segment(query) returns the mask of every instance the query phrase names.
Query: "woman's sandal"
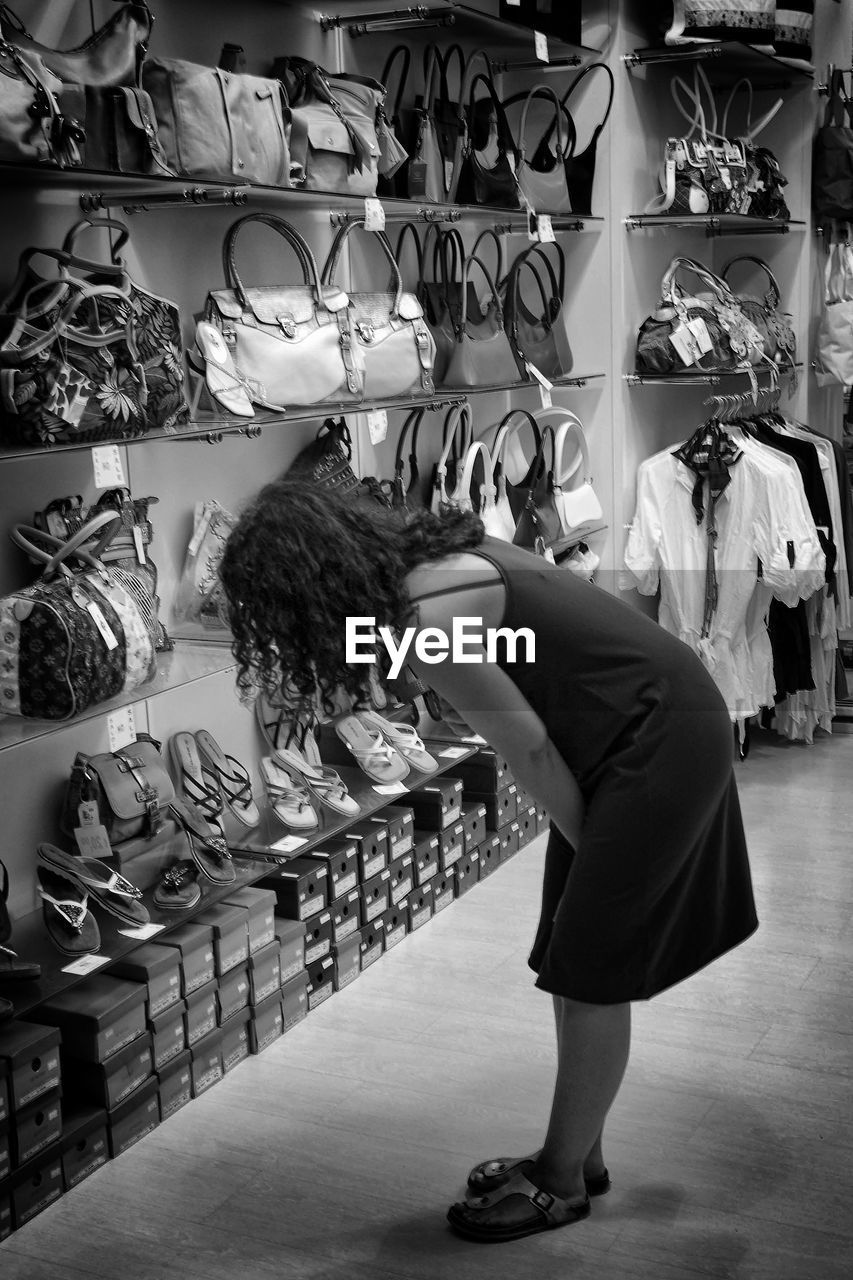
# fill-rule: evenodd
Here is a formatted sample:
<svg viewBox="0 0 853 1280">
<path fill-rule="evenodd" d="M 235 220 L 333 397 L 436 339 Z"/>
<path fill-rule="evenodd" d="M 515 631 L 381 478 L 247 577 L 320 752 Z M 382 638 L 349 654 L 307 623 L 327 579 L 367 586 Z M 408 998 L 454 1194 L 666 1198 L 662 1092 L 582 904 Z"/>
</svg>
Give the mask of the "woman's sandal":
<svg viewBox="0 0 853 1280">
<path fill-rule="evenodd" d="M 37 867 L 37 889 L 42 901 L 42 908 L 46 931 L 54 944 L 63 954 L 75 957 L 95 953 L 100 949 L 101 942 L 100 933 L 96 919 L 88 909 L 88 894 L 79 884 L 45 867 Z"/>
<path fill-rule="evenodd" d="M 254 418 L 254 409 L 246 382 L 237 371 L 230 352 L 220 331 L 208 321 L 199 321 L 196 327 L 195 344 L 201 360 L 206 387 L 212 398 L 230 413 L 243 418 Z M 199 371 L 199 362 L 194 352 L 190 352 L 190 363 Z"/>
<path fill-rule="evenodd" d="M 260 813 L 252 794 L 251 780 L 245 767 L 232 756 L 226 754 L 208 731 L 200 730 L 194 734 L 203 773 L 211 777 L 228 808 L 243 825 L 250 828 L 257 826 L 260 821 Z"/>
<path fill-rule="evenodd" d="M 5 865 L 0 860 L 0 925 L 0 982 L 30 980 L 39 979 L 42 970 L 38 963 L 21 960 L 15 951 L 4 945 L 11 938 L 12 932 L 12 925 L 7 905 L 9 893 L 9 878 Z"/>
<path fill-rule="evenodd" d="M 467 1181 L 468 1188 L 476 1196 L 487 1194 L 503 1186 L 518 1172 L 525 1173 L 534 1166 L 539 1153 L 520 1158 L 501 1157 L 481 1162 L 470 1171 Z M 608 1169 L 600 1175 L 585 1178 L 586 1195 L 593 1197 L 604 1195 L 612 1188 Z"/>
<path fill-rule="evenodd" d="M 408 761 L 376 731 L 367 728 L 355 714 L 350 713 L 339 717 L 334 723 L 335 731 L 351 753 L 364 773 L 376 782 L 388 784 L 400 781 L 408 775 L 410 768 Z"/>
<path fill-rule="evenodd" d="M 178 789 L 190 806 L 198 812 L 216 836 L 224 840 L 225 834 L 221 821 L 224 805 L 217 774 L 204 768 L 195 736 L 191 732 L 183 731 L 172 735 L 169 744 L 169 754 L 175 774 Z"/>
<path fill-rule="evenodd" d="M 361 813 L 361 807 L 351 795 L 337 771 L 323 763 L 312 729 L 294 719 L 290 711 L 261 694 L 255 702 L 256 715 L 261 732 L 276 757 L 288 772 L 322 803 L 344 817 L 355 817 Z"/>
<path fill-rule="evenodd" d="M 42 863 L 51 870 L 77 882 L 95 902 L 127 925 L 141 926 L 150 923 L 150 915 L 141 900 L 142 895 L 139 889 L 105 863 L 95 859 L 69 854 L 49 843 L 37 845 L 37 854 Z"/>
<path fill-rule="evenodd" d="M 433 773 L 440 767 L 434 757 L 428 753 L 415 728 L 409 723 L 390 721 L 376 712 L 369 710 L 358 710 L 355 714 L 368 731 L 379 733 L 387 743 L 398 751 L 413 769 L 423 773 Z"/>
<path fill-rule="evenodd" d="M 261 759 L 260 768 L 269 801 L 278 818 L 286 825 L 296 831 L 314 830 L 319 824 L 318 816 L 311 803 L 309 791 L 305 786 L 298 786 L 291 775 L 276 756 L 268 756 Z"/>
<path fill-rule="evenodd" d="M 183 859 L 176 862 L 164 871 L 153 893 L 153 905 L 159 909 L 168 911 L 189 909 L 197 905 L 201 897 L 201 888 L 198 882 L 199 869 L 194 862 L 188 859 Z"/>
<path fill-rule="evenodd" d="M 589 1216 L 590 1210 L 589 1197 L 578 1203 L 552 1195 L 535 1186 L 524 1174 L 517 1171 L 505 1185 L 492 1193 L 480 1196 L 465 1203 L 455 1203 L 448 1211 L 447 1218 L 454 1230 L 468 1239 L 480 1242 L 507 1242 L 545 1231 L 572 1224 Z M 502 1223 L 491 1218 L 491 1209 L 504 1201 L 520 1199 L 529 1202 L 530 1212 L 518 1221 Z"/>
<path fill-rule="evenodd" d="M 192 860 L 206 878 L 216 885 L 228 885 L 236 881 L 236 872 L 225 839 L 207 823 L 194 814 L 176 798 L 168 805 L 168 813 L 178 824 L 185 834 Z"/>
</svg>

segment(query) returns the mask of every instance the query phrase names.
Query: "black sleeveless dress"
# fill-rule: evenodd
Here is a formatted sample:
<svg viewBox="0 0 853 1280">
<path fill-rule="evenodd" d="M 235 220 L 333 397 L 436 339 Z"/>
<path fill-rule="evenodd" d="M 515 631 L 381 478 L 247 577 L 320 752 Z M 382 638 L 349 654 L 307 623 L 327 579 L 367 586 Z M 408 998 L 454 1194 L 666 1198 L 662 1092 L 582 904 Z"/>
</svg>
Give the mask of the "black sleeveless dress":
<svg viewBox="0 0 853 1280">
<path fill-rule="evenodd" d="M 747 852 L 733 768 L 733 732 L 725 702 L 701 661 L 683 642 L 606 591 L 519 548 L 488 538 L 475 550 L 500 571 L 507 597 L 503 627 L 534 629 L 535 663 L 508 662 L 501 644 L 497 660 L 545 724 L 550 737 L 579 783 L 587 808 L 577 851 L 552 826 L 547 848 L 540 922 L 529 961 L 543 990 L 585 1002 L 612 1003 L 644 999 L 684 979 L 748 937 L 758 927 Z"/>
</svg>

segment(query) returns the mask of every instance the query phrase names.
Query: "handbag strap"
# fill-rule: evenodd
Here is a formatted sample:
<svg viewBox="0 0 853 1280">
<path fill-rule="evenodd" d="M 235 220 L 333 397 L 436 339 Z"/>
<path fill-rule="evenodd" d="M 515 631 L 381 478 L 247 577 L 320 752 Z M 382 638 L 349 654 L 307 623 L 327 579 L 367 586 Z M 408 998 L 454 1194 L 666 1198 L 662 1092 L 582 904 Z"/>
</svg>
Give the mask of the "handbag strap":
<svg viewBox="0 0 853 1280">
<path fill-rule="evenodd" d="M 544 477 L 547 489 L 552 489 L 554 485 L 554 474 L 556 462 L 556 438 L 554 428 L 547 424 L 541 431 L 534 462 L 530 473 L 531 477 L 524 509 L 534 510 L 536 505 L 536 497 Z M 551 464 L 550 468 L 546 465 L 545 456 L 546 447 L 549 440 L 551 447 Z"/>
<path fill-rule="evenodd" d="M 68 335 L 82 340 L 88 345 L 95 347 L 107 346 L 127 335 L 127 326 L 98 332 L 95 336 L 72 328 L 71 321 L 84 303 L 101 297 L 128 301 L 128 292 L 108 285 L 94 286 L 78 281 L 72 282 L 75 292 L 60 314 L 46 331 L 38 331 L 27 325 L 27 302 L 29 297 L 38 293 L 54 283 L 41 281 L 22 300 L 19 313 L 15 318 L 13 325 L 0 346 L 0 366 L 16 368 L 23 365 L 50 348 L 59 339 Z M 32 340 L 23 345 L 17 345 L 20 338 L 26 336 Z"/>
<path fill-rule="evenodd" d="M 87 217 L 74 224 L 66 234 L 62 247 L 63 252 L 73 258 L 77 256 L 77 242 L 80 236 L 89 230 L 115 230 L 119 233 L 116 242 L 110 244 L 110 262 L 96 268 L 106 273 L 112 268 L 119 268 L 123 274 L 124 268 L 120 254 L 130 239 L 130 230 L 123 222 L 111 217 Z"/>
<path fill-rule="evenodd" d="M 480 502 L 477 509 L 481 510 L 489 498 L 493 504 L 497 493 L 493 474 L 494 468 L 490 452 L 483 440 L 473 440 L 464 453 L 463 464 L 454 490 L 454 498 L 467 506 L 470 502 L 470 492 L 478 459 L 482 462 L 484 477 L 483 482 L 480 486 Z"/>
<path fill-rule="evenodd" d="M 489 286 L 495 305 L 495 316 L 499 326 L 503 327 L 503 308 L 497 287 L 491 275 L 480 257 L 471 254 L 466 257 L 463 263 L 462 274 L 461 303 L 461 311 L 456 335 L 460 338 L 466 329 L 468 314 L 468 285 L 471 266 L 475 265 L 479 267 Z"/>
<path fill-rule="evenodd" d="M 721 272 L 721 278 L 728 283 L 728 273 L 737 263 L 748 262 L 753 264 L 761 269 L 767 278 L 770 287 L 768 292 L 765 296 L 766 303 L 773 310 L 778 310 L 781 300 L 781 292 L 775 276 L 768 264 L 761 258 L 751 255 L 739 255 L 728 262 Z"/>
<path fill-rule="evenodd" d="M 723 134 L 717 131 L 717 110 L 713 90 L 704 71 L 697 63 L 694 67 L 693 89 L 680 76 L 673 77 L 670 88 L 673 100 L 678 110 L 691 126 L 686 136 L 689 140 L 698 126 L 705 141 L 710 137 L 723 141 Z M 682 95 L 686 95 L 692 104 L 692 111 L 683 104 Z M 708 112 L 707 118 L 703 99 L 703 93 L 707 96 Z"/>
<path fill-rule="evenodd" d="M 464 100 L 464 83 L 469 61 L 474 59 L 479 51 L 473 52 L 468 60 L 462 47 L 459 43 L 449 45 L 445 51 L 438 50 L 438 56 L 440 79 L 439 93 L 442 104 L 448 108 L 451 104 L 448 72 L 454 58 L 458 64 L 458 73 L 459 91 L 457 101 L 457 105 L 462 108 Z"/>
<path fill-rule="evenodd" d="M 504 239 L 497 233 L 493 227 L 488 227 L 479 233 L 473 244 L 471 252 L 473 256 L 479 256 L 480 246 L 485 239 L 491 239 L 495 245 L 497 253 L 495 279 L 497 289 L 501 288 L 504 264 Z"/>
<path fill-rule="evenodd" d="M 565 253 L 559 242 L 555 241 L 544 245 L 536 244 L 521 252 L 513 263 L 504 282 L 506 305 L 514 313 L 517 309 L 520 286 L 520 273 L 526 266 L 536 278 L 543 301 L 544 317 L 549 323 L 555 319 L 565 295 L 566 265 Z M 550 247 L 557 253 L 558 267 L 556 272 L 547 252 Z M 543 266 L 547 274 L 551 292 L 549 296 L 541 277 L 540 271 Z"/>
<path fill-rule="evenodd" d="M 420 426 L 426 413 L 426 408 L 420 408 L 411 411 L 405 419 L 398 438 L 395 457 L 395 468 L 393 484 L 393 492 L 396 506 L 405 505 L 405 499 L 416 487 L 420 478 L 417 456 L 417 445 Z M 410 446 L 408 460 L 404 456 L 404 448 L 406 440 L 410 435 Z M 409 467 L 409 484 L 405 486 L 404 475 L 407 460 Z"/>
<path fill-rule="evenodd" d="M 443 69 L 441 52 L 435 43 L 430 43 L 425 47 L 423 55 L 423 75 L 424 85 L 422 99 L 422 111 L 428 115 L 434 114 L 434 103 L 441 98 Z"/>
<path fill-rule="evenodd" d="M 457 459 L 464 456 L 473 441 L 473 418 L 470 406 L 467 401 L 450 409 L 445 419 L 443 430 L 443 443 L 442 450 L 436 465 L 434 487 L 438 489 L 441 501 L 448 502 L 445 485 L 449 462 L 452 456 Z"/>
<path fill-rule="evenodd" d="M 557 133 L 556 154 L 561 164 L 569 152 L 569 145 L 574 150 L 577 135 L 572 121 L 572 137 L 568 137 L 568 130 L 565 130 L 566 116 L 563 105 L 551 87 L 540 83 L 529 90 L 524 100 L 519 126 L 518 140 L 519 164 L 526 162 L 527 149 L 525 141 L 530 106 L 534 98 L 544 98 L 554 105 L 554 119 L 546 132 L 545 138 L 549 141 L 556 124 Z M 542 146 L 541 138 L 537 148 Z"/>
<path fill-rule="evenodd" d="M 336 285 L 334 278 L 343 248 L 351 232 L 356 228 L 365 229 L 365 218 L 351 219 L 339 229 L 334 239 L 323 269 L 322 282 L 326 285 Z M 398 316 L 403 292 L 402 276 L 387 234 L 383 231 L 372 231 L 368 233 L 376 238 L 392 268 L 394 300 L 392 311 L 394 317 Z"/>
<path fill-rule="evenodd" d="M 729 304 L 734 300 L 731 290 L 725 281 L 715 275 L 702 264 L 687 258 L 675 257 L 667 268 L 662 281 L 661 297 L 664 302 L 668 301 L 673 307 L 678 308 L 682 294 L 676 281 L 677 273 L 682 270 L 690 270 L 707 286 L 719 301 Z"/>
<path fill-rule="evenodd" d="M 105 510 L 86 522 L 71 537 L 65 541 L 35 527 L 24 524 L 15 524 L 10 531 L 10 539 L 31 557 L 44 563 L 42 577 L 49 579 L 60 569 L 68 576 L 73 576 L 65 563 L 71 557 L 81 560 L 100 572 L 106 572 L 99 558 L 120 528 L 120 512 L 113 510 Z M 84 544 L 99 533 L 101 535 L 93 548 L 85 548 Z M 44 550 L 40 543 L 52 548 L 52 552 Z"/>
<path fill-rule="evenodd" d="M 466 147 L 471 148 L 471 132 L 470 125 L 473 120 L 476 106 L 476 91 L 478 84 L 482 83 L 486 87 L 487 95 L 491 100 L 495 110 L 497 139 L 500 153 L 513 155 L 517 161 L 517 150 L 503 104 L 497 92 L 491 75 L 483 72 L 477 72 L 470 81 L 468 99 L 468 123 L 466 135 Z"/>
<path fill-rule="evenodd" d="M 394 253 L 399 268 L 401 263 L 404 244 L 407 238 L 411 238 L 415 253 L 417 272 L 416 278 L 419 286 L 424 279 L 424 248 L 420 238 L 418 225 L 412 222 L 405 222 L 399 232 Z"/>
<path fill-rule="evenodd" d="M 535 411 L 534 416 L 539 424 L 556 424 L 555 432 L 553 473 L 556 485 L 561 488 L 565 488 L 568 481 L 573 479 L 591 483 L 589 451 L 583 426 L 579 418 L 569 410 L 558 406 L 549 406 Z M 567 444 L 571 439 L 575 443 L 574 458 L 567 464 L 563 462 Z"/>
<path fill-rule="evenodd" d="M 248 307 L 247 293 L 236 268 L 236 245 L 238 236 L 248 223 L 260 223 L 271 228 L 293 248 L 301 267 L 304 283 L 314 289 L 318 304 L 331 310 L 325 297 L 317 264 L 309 245 L 293 226 L 277 216 L 264 213 L 252 213 L 240 218 L 229 227 L 223 243 L 223 268 L 227 286 L 235 291 L 243 306 Z"/>
<path fill-rule="evenodd" d="M 609 96 L 603 117 L 593 131 L 591 142 L 595 142 L 605 128 L 613 107 L 615 92 L 615 79 L 609 66 L 602 62 L 594 62 L 585 67 L 570 84 L 560 101 L 569 130 L 569 145 L 571 149 L 568 154 L 573 154 L 577 139 L 577 134 L 573 118 L 567 104 L 585 78 L 597 70 L 603 70 L 609 78 Z M 549 144 L 556 122 L 552 121 L 537 146 L 537 151 Z"/>
<path fill-rule="evenodd" d="M 503 471 L 505 452 L 510 439 L 526 424 L 530 426 L 533 433 L 535 450 L 538 451 L 541 434 L 538 422 L 530 411 L 520 408 L 512 408 L 503 418 L 499 424 L 492 446 L 491 452 L 493 461 L 493 474 L 497 483 L 499 474 Z"/>
<path fill-rule="evenodd" d="M 381 82 L 387 93 L 389 80 L 395 63 L 399 60 L 402 64 L 402 68 L 398 74 L 397 88 L 390 114 L 392 120 L 398 119 L 402 101 L 403 92 L 408 78 L 411 65 L 411 52 L 408 45 L 401 44 L 394 47 L 388 55 L 380 77 Z"/>
<path fill-rule="evenodd" d="M 766 113 L 753 124 L 752 119 L 753 100 L 754 96 L 752 83 L 747 77 L 743 77 L 733 85 L 723 110 L 720 127 L 723 138 L 730 138 L 729 127 L 729 114 L 740 88 L 746 86 L 748 101 L 745 131 L 742 136 L 751 143 L 769 125 L 784 104 L 784 100 L 781 96 Z"/>
</svg>

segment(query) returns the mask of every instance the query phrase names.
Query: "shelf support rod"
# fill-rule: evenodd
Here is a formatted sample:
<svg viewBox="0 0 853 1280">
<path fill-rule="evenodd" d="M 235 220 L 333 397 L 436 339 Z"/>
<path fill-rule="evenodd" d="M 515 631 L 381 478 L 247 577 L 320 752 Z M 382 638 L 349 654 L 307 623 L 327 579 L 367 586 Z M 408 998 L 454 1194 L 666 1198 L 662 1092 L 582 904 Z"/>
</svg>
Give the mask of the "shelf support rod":
<svg viewBox="0 0 853 1280">
<path fill-rule="evenodd" d="M 155 207 L 184 207 L 219 204 L 242 205 L 246 203 L 251 189 L 247 186 L 218 188 L 210 190 L 201 187 L 143 192 L 123 192 L 111 193 L 100 191 L 83 192 L 80 197 L 80 205 L 83 212 L 88 213 L 99 210 L 120 207 L 127 213 L 142 212 Z"/>
<path fill-rule="evenodd" d="M 351 37 L 355 38 L 376 31 L 402 30 L 430 26 L 444 27 L 454 25 L 456 19 L 454 14 L 445 10 L 419 5 L 408 8 L 350 15 L 338 14 L 319 14 L 319 23 L 324 32 L 340 28 L 346 28 Z"/>
</svg>

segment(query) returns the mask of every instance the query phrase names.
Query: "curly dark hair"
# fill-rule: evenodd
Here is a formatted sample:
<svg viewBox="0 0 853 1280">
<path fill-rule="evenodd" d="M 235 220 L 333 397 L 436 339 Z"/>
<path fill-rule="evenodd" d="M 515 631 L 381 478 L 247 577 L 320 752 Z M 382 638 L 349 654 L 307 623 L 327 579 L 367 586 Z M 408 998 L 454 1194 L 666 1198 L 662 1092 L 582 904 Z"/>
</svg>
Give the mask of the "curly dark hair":
<svg viewBox="0 0 853 1280">
<path fill-rule="evenodd" d="M 328 709 L 341 688 L 359 705 L 369 695 L 366 666 L 346 664 L 345 619 L 350 616 L 374 616 L 378 625 L 403 630 L 413 613 L 404 578 L 416 565 L 480 545 L 485 532 L 478 516 L 448 508 L 439 517 L 425 510 L 406 516 L 376 504 L 323 491 L 311 482 L 285 478 L 266 485 L 242 515 L 227 541 L 220 571 L 227 599 L 240 694 L 247 701 L 258 689 L 282 697 L 294 707 L 311 703 Z"/>
</svg>

